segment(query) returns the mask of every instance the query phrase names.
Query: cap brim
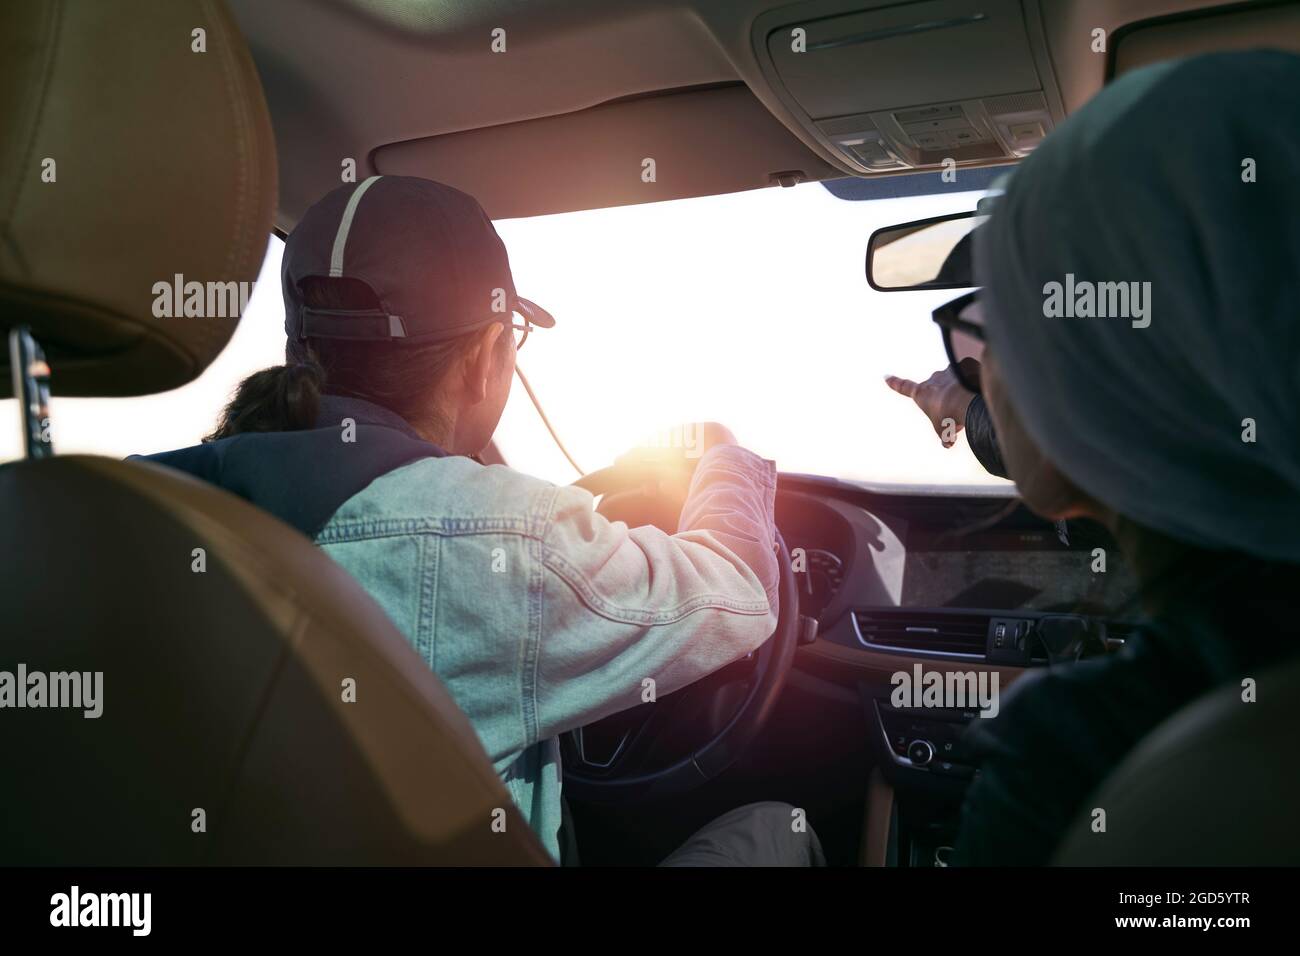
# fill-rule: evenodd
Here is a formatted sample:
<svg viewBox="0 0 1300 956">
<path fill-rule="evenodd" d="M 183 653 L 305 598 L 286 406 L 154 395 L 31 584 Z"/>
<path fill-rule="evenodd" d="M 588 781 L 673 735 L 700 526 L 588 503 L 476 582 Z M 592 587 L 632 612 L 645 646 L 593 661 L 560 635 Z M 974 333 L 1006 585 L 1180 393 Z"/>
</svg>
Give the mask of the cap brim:
<svg viewBox="0 0 1300 956">
<path fill-rule="evenodd" d="M 549 312 L 530 300 L 520 297 L 516 297 L 516 308 L 532 325 L 543 328 L 551 328 L 555 326 L 556 320 Z"/>
</svg>

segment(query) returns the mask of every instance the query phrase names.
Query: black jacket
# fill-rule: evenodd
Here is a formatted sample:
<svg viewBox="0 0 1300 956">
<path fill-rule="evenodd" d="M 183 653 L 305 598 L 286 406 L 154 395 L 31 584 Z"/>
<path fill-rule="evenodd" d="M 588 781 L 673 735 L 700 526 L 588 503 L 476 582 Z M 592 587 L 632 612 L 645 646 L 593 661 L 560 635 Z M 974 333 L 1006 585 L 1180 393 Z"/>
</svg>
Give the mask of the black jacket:
<svg viewBox="0 0 1300 956">
<path fill-rule="evenodd" d="M 986 471 L 998 477 L 1009 478 L 997 441 L 994 425 L 985 401 L 981 395 L 976 395 L 969 404 L 966 414 L 966 426 L 968 444 L 972 452 Z"/>
<path fill-rule="evenodd" d="M 379 477 L 417 459 L 445 456 L 440 448 L 422 439 L 400 416 L 365 400 L 323 395 L 315 429 L 297 431 L 248 433 L 141 458 L 175 468 L 239 496 L 313 538 L 344 503 Z M 356 425 L 345 435 L 345 419 Z"/>
</svg>

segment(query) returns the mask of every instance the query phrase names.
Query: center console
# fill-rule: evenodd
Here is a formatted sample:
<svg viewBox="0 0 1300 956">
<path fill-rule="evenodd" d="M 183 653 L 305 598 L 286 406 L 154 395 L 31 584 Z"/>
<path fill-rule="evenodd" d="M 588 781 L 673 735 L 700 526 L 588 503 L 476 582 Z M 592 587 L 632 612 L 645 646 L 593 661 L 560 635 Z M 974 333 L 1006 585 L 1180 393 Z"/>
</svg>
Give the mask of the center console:
<svg viewBox="0 0 1300 956">
<path fill-rule="evenodd" d="M 967 744 L 973 723 L 997 717 L 1004 695 L 1029 671 L 1114 649 L 1132 634 L 1123 619 L 1136 591 L 1135 579 L 1106 530 L 1082 521 L 1057 526 L 997 499 L 892 495 L 876 502 L 786 488 L 777 500 L 777 521 L 805 576 L 800 612 L 817 618 L 816 639 L 800 649 L 796 665 L 811 678 L 833 684 L 845 709 L 856 708 L 866 733 L 871 778 L 863 852 L 868 865 L 944 866 L 956 837 L 963 797 L 979 775 L 978 761 Z"/>
</svg>

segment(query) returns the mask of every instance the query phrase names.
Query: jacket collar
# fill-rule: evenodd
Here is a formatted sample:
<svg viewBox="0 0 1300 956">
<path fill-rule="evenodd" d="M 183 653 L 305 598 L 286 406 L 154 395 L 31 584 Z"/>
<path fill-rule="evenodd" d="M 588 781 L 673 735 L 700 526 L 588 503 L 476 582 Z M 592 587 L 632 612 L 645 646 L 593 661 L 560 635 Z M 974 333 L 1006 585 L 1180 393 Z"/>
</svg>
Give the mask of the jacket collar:
<svg viewBox="0 0 1300 956">
<path fill-rule="evenodd" d="M 405 419 L 390 410 L 372 402 L 354 397 L 327 394 L 321 396 L 319 411 L 316 424 L 317 428 L 336 427 L 342 418 L 352 418 L 359 424 L 377 425 L 396 429 L 411 438 L 434 446 L 421 437 Z M 444 450 L 437 448 L 439 455 L 445 455 Z"/>
</svg>

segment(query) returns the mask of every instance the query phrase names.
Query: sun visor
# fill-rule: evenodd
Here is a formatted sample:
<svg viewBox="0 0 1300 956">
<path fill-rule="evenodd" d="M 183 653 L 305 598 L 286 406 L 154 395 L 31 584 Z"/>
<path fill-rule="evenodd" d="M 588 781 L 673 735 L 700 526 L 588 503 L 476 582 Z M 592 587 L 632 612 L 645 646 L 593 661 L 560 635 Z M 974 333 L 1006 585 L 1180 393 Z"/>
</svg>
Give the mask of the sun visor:
<svg viewBox="0 0 1300 956">
<path fill-rule="evenodd" d="M 379 174 L 420 176 L 447 183 L 478 197 L 492 219 L 501 219 L 719 194 L 804 180 L 819 180 L 843 175 L 814 153 L 766 109 L 742 83 L 625 99 L 566 114 L 396 143 L 379 148 L 372 159 Z"/>
<path fill-rule="evenodd" d="M 1300 5 L 1264 5 L 1253 7 L 1239 7 L 1226 10 L 1198 11 L 1183 15 L 1139 22 L 1120 29 L 1116 32 L 1113 77 L 1148 64 L 1208 52 L 1262 48 L 1282 49 L 1300 53 Z"/>
</svg>

